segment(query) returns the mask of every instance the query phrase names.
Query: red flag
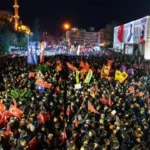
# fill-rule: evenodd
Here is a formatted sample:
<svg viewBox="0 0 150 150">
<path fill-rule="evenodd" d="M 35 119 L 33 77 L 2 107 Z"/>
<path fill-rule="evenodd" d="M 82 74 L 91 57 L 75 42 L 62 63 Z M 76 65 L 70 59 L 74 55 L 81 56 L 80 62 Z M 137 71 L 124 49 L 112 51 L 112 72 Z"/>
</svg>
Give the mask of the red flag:
<svg viewBox="0 0 150 150">
<path fill-rule="evenodd" d="M 143 92 L 139 92 L 135 95 L 138 97 L 141 97 L 145 94 Z"/>
<path fill-rule="evenodd" d="M 69 116 L 70 116 L 72 112 L 70 106 L 68 104 L 68 107 L 66 111 L 66 115 Z"/>
<path fill-rule="evenodd" d="M 40 53 L 40 63 L 44 63 L 44 56 L 45 50 L 43 49 Z"/>
<path fill-rule="evenodd" d="M 44 81 L 43 86 L 48 89 L 50 89 L 51 88 L 51 84 L 46 81 Z"/>
<path fill-rule="evenodd" d="M 67 65 L 69 69 L 74 70 L 72 71 L 77 71 L 79 70 L 70 63 L 66 62 Z"/>
<path fill-rule="evenodd" d="M 10 118 L 12 116 L 9 112 L 5 111 L 6 112 L 0 112 L 0 123 L 1 125 L 5 125 L 8 121 L 7 118 Z"/>
<path fill-rule="evenodd" d="M 29 78 L 34 78 L 35 77 L 35 73 L 33 72 L 29 72 Z"/>
<path fill-rule="evenodd" d="M 80 68 L 84 68 L 85 67 L 85 63 L 82 61 L 80 61 L 80 65 L 79 66 Z"/>
<path fill-rule="evenodd" d="M 60 87 L 58 85 L 55 90 L 56 90 L 57 93 L 60 93 Z"/>
<path fill-rule="evenodd" d="M 41 113 L 40 111 L 40 113 L 37 117 L 37 119 L 41 122 L 39 123 L 45 124 L 46 122 L 46 121 L 50 120 L 50 117 L 49 112 L 45 113 Z"/>
<path fill-rule="evenodd" d="M 123 41 L 123 37 L 124 29 L 124 25 L 120 25 L 118 32 L 118 36 L 117 34 L 118 38 L 118 41 L 122 43 Z"/>
<path fill-rule="evenodd" d="M 16 107 L 17 106 L 11 105 L 10 104 L 9 111 L 14 117 L 16 117 L 20 119 L 23 113 L 23 111 Z"/>
<path fill-rule="evenodd" d="M 104 95 L 103 95 L 101 99 L 102 104 L 105 104 L 103 105 L 107 104 L 108 101 L 107 100 Z"/>
<path fill-rule="evenodd" d="M 142 85 L 141 84 L 141 82 L 135 82 L 134 84 L 138 86 Z"/>
<path fill-rule="evenodd" d="M 113 61 L 114 60 L 108 60 L 107 62 L 107 66 L 110 66 L 111 68 Z"/>
<path fill-rule="evenodd" d="M 4 139 L 6 139 L 10 137 L 11 131 L 10 127 L 8 125 L 3 135 Z"/>
<path fill-rule="evenodd" d="M 75 117 L 75 118 L 73 122 L 74 123 L 74 127 L 77 128 L 78 126 L 78 120 L 76 116 Z"/>
<path fill-rule="evenodd" d="M 85 65 L 85 67 L 88 71 L 90 69 L 90 65 L 86 62 Z"/>
<path fill-rule="evenodd" d="M 135 91 L 133 86 L 132 85 L 129 89 L 130 94 L 134 93 L 134 91 Z"/>
<path fill-rule="evenodd" d="M 63 137 L 62 135 L 62 140 L 65 141 L 67 140 L 66 129 L 64 127 Z"/>
<path fill-rule="evenodd" d="M 9 111 L 11 114 L 12 115 L 15 117 L 19 118 L 20 119 L 23 114 L 23 111 L 18 108 L 17 109 L 17 104 L 14 98 L 13 99 L 14 105 L 10 105 L 9 110 Z"/>
<path fill-rule="evenodd" d="M 36 150 L 37 148 L 37 141 L 36 136 L 29 142 L 29 146 L 30 150 Z"/>
<path fill-rule="evenodd" d="M 100 114 L 92 105 L 88 100 L 88 110 L 89 110 L 94 113 L 96 114 Z"/>
<path fill-rule="evenodd" d="M 63 68 L 62 65 L 57 65 L 56 68 L 56 70 L 61 71 L 62 71 Z"/>
<path fill-rule="evenodd" d="M 113 105 L 113 101 L 112 101 L 110 96 L 109 95 L 108 104 L 110 107 Z"/>
<path fill-rule="evenodd" d="M 6 108 L 4 104 L 3 105 L 2 101 L 0 101 L 0 111 L 3 112 L 7 109 Z"/>
</svg>

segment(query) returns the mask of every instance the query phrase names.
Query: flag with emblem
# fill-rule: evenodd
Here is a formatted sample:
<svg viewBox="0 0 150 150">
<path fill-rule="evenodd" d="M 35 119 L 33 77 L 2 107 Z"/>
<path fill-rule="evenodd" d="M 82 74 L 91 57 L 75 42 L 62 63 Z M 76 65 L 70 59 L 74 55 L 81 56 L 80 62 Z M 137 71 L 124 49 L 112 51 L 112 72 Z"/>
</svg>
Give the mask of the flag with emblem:
<svg viewBox="0 0 150 150">
<path fill-rule="evenodd" d="M 118 70 L 116 70 L 115 75 L 115 80 L 118 81 L 120 80 L 121 72 Z"/>
<path fill-rule="evenodd" d="M 122 83 L 128 78 L 128 74 L 126 72 L 122 72 L 119 78 L 119 82 Z"/>
</svg>

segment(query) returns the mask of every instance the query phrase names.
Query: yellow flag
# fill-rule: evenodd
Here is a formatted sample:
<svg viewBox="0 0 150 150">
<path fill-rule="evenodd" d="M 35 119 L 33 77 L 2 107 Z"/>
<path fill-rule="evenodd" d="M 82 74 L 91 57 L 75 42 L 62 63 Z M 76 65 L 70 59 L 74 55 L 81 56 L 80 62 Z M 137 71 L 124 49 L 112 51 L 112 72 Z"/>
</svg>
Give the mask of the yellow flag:
<svg viewBox="0 0 150 150">
<path fill-rule="evenodd" d="M 90 69 L 84 81 L 84 83 L 89 83 L 93 75 L 93 71 Z"/>
<path fill-rule="evenodd" d="M 104 74 L 107 76 L 109 76 L 110 70 L 110 66 L 104 66 Z"/>
<path fill-rule="evenodd" d="M 119 82 L 120 78 L 120 77 L 122 73 L 118 70 L 116 70 L 115 75 L 115 80 L 118 80 Z"/>
<path fill-rule="evenodd" d="M 128 74 L 124 71 L 124 73 L 123 71 L 120 77 L 119 82 L 122 83 L 128 78 Z"/>
<path fill-rule="evenodd" d="M 76 71 L 76 84 L 79 84 L 80 80 L 79 82 L 79 76 L 80 72 L 78 71 Z"/>
</svg>

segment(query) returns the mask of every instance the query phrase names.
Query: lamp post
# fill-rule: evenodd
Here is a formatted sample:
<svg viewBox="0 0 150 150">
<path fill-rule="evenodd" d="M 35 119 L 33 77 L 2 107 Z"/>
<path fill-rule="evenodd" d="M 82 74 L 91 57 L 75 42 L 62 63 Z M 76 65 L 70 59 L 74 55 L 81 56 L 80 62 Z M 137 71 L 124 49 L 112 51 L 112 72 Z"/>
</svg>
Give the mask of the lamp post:
<svg viewBox="0 0 150 150">
<path fill-rule="evenodd" d="M 63 27 L 64 31 L 64 36 L 66 36 L 67 29 L 68 31 L 70 28 L 70 24 L 68 23 L 64 23 Z"/>
</svg>

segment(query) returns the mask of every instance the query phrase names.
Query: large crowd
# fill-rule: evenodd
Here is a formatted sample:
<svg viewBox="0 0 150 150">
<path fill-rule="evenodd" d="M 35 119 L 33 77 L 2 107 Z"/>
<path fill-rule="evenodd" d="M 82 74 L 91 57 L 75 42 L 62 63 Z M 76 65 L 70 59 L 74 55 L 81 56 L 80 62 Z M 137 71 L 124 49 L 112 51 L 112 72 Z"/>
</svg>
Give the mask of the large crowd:
<svg viewBox="0 0 150 150">
<path fill-rule="evenodd" d="M 27 64 L 27 57 L 18 57 L 7 60 L 1 71 L 0 76 L 0 147 L 1 150 L 83 150 L 150 150 L 150 106 L 149 102 L 150 84 L 150 76 L 148 71 L 136 62 L 138 61 L 130 56 L 125 56 L 121 54 L 110 54 L 97 57 L 71 56 L 58 55 L 45 58 L 45 63 L 38 65 L 31 65 Z M 123 82 L 120 82 L 115 79 L 116 70 L 124 71 L 127 72 L 128 76 Z M 103 73 L 104 69 L 104 65 L 108 65 L 108 59 L 112 62 L 110 71 L 108 77 Z M 40 85 L 39 80 L 45 83 L 44 88 L 38 88 Z M 91 71 L 92 75 L 89 75 L 89 71 Z"/>
</svg>

